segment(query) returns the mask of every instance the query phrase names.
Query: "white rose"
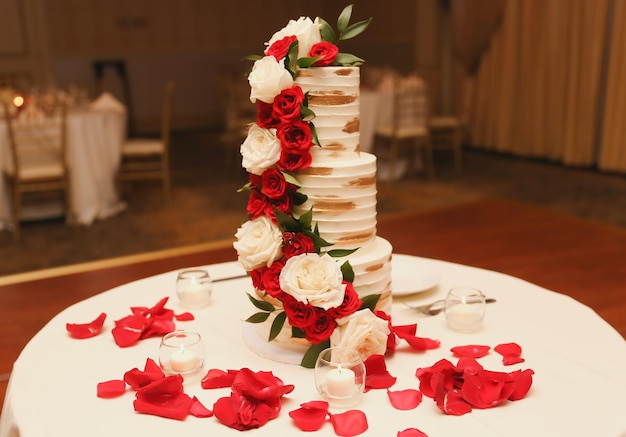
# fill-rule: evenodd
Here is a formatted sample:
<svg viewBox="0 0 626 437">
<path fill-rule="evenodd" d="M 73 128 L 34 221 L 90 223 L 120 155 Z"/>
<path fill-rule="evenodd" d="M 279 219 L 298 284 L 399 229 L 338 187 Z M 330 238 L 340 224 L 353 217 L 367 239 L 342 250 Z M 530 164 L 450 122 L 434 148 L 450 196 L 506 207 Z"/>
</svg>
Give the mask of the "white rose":
<svg viewBox="0 0 626 437">
<path fill-rule="evenodd" d="M 279 227 L 270 219 L 264 216 L 261 216 L 253 220 L 246 221 L 237 231 L 235 236 L 237 240 L 233 245 L 238 255 L 238 262 L 248 271 L 264 266 L 268 267 L 276 260 L 282 257 L 282 233 Z"/>
<path fill-rule="evenodd" d="M 267 56 L 255 61 L 248 78 L 251 89 L 250 99 L 254 104 L 257 99 L 272 105 L 275 96 L 279 94 L 283 89 L 290 88 L 293 84 L 293 79 L 290 73 L 286 69 L 282 60 L 278 61 L 272 56 Z"/>
<path fill-rule="evenodd" d="M 390 332 L 387 321 L 380 318 L 375 315 L 368 309 L 363 309 L 356 312 L 351 315 L 337 320 L 338 326 L 331 335 L 330 340 L 332 347 L 343 347 L 355 349 L 361 353 L 363 360 L 367 359 L 370 355 L 384 354 L 386 350 L 387 338 Z"/>
<path fill-rule="evenodd" d="M 285 27 L 274 34 L 270 39 L 268 43 L 268 48 L 275 42 L 289 36 L 296 36 L 299 43 L 298 58 L 307 57 L 312 46 L 322 40 L 319 28 L 320 28 L 319 20 L 316 18 L 315 23 L 308 17 L 301 17 L 296 21 L 291 19 Z"/>
<path fill-rule="evenodd" d="M 281 289 L 292 296 L 300 302 L 327 309 L 339 306 L 343 303 L 345 292 L 345 286 L 342 282 L 343 278 L 340 265 L 327 254 L 321 256 L 315 253 L 306 253 L 288 259 L 279 277 Z"/>
<path fill-rule="evenodd" d="M 266 129 L 262 128 L 256 124 L 253 124 L 248 131 L 247 136 L 240 148 L 240 152 L 242 156 L 242 166 L 250 173 L 261 176 L 264 171 L 272 166 L 279 161 L 281 152 L 281 145 L 279 140 L 275 134 L 277 129 Z"/>
</svg>

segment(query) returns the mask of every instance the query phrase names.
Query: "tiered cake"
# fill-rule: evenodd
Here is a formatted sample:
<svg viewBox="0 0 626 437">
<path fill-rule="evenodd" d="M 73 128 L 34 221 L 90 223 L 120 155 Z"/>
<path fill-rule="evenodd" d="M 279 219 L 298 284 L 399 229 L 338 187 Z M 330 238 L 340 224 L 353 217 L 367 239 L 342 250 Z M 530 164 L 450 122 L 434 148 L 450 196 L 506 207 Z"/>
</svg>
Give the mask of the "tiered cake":
<svg viewBox="0 0 626 437">
<path fill-rule="evenodd" d="M 339 39 L 324 20 L 301 17 L 298 21 L 292 20 L 271 38 L 263 56 L 250 58 L 256 61 L 248 77 L 251 88 L 250 100 L 258 106 L 257 122 L 250 126 L 247 137 L 241 147 L 242 165 L 250 174 L 249 181 L 243 188 L 250 193 L 247 209 L 249 219 L 237 230 L 235 246 L 239 262 L 250 274 L 254 290 L 248 297 L 259 311 L 248 318 L 243 334 L 247 344 L 259 354 L 284 362 L 299 362 L 304 366 L 311 366 L 322 348 L 339 345 L 355 348 L 364 356 L 385 353 L 389 331 L 388 322 L 391 305 L 391 244 L 376 235 L 376 157 L 360 151 L 359 144 L 359 58 L 338 52 L 336 41 L 357 35 L 368 26 L 369 20 L 349 25 L 351 6 L 342 12 L 338 21 Z"/>
</svg>

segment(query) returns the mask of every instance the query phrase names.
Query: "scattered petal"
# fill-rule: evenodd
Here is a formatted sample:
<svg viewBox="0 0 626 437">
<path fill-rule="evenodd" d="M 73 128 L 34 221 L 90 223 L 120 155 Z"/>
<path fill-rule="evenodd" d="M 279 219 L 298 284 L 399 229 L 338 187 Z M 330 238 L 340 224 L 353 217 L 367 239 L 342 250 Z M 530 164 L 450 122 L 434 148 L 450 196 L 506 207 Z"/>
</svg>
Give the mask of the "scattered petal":
<svg viewBox="0 0 626 437">
<path fill-rule="evenodd" d="M 437 405 L 445 414 L 459 416 L 471 412 L 472 408 L 470 404 L 465 401 L 459 394 L 453 391 L 448 391 L 437 401 Z"/>
<path fill-rule="evenodd" d="M 99 334 L 102 330 L 104 322 L 106 318 L 106 313 L 101 313 L 96 319 L 91 322 L 82 324 L 66 323 L 66 329 L 69 333 L 71 337 L 78 339 L 84 339 L 93 337 Z"/>
<path fill-rule="evenodd" d="M 231 387 L 235 378 L 238 373 L 238 370 L 231 370 L 225 371 L 218 369 L 210 369 L 205 376 L 201 379 L 201 387 L 205 389 L 210 389 Z"/>
<path fill-rule="evenodd" d="M 461 357 L 480 358 L 484 356 L 489 352 L 490 348 L 489 346 L 481 345 L 468 345 L 464 346 L 458 346 L 451 348 L 451 352 L 456 356 Z"/>
<path fill-rule="evenodd" d="M 293 420 L 296 426 L 301 430 L 307 432 L 317 431 L 322 427 L 328 414 L 328 403 L 324 401 L 314 401 L 302 404 L 300 408 L 289 412 L 289 415 Z"/>
<path fill-rule="evenodd" d="M 428 437 L 428 435 L 421 431 L 415 428 L 408 428 L 406 429 L 397 433 L 397 437 Z"/>
<path fill-rule="evenodd" d="M 133 403 L 134 408 L 136 412 L 179 420 L 183 420 L 189 413 L 193 402 L 189 396 L 181 392 L 175 395 L 168 397 L 164 397 L 161 402 L 157 402 L 150 398 L 137 397 Z"/>
<path fill-rule="evenodd" d="M 524 398 L 530 389 L 532 383 L 534 371 L 530 369 L 525 369 L 527 370 L 514 372 L 510 373 L 514 380 L 514 387 L 508 399 L 514 401 Z"/>
<path fill-rule="evenodd" d="M 419 390 L 413 389 L 404 389 L 406 390 L 392 391 L 387 390 L 388 396 L 391 403 L 393 407 L 399 410 L 410 410 L 415 408 L 421 403 L 422 399 L 422 394 Z"/>
<path fill-rule="evenodd" d="M 126 389 L 126 383 L 121 380 L 109 380 L 111 381 L 102 382 L 97 384 L 97 397 L 102 398 L 112 398 L 120 396 L 125 393 Z"/>
<path fill-rule="evenodd" d="M 195 318 L 192 313 L 188 312 L 184 312 L 184 313 L 177 315 L 174 316 L 176 320 L 181 321 L 190 321 L 195 320 Z"/>
<path fill-rule="evenodd" d="M 414 349 L 420 351 L 435 349 L 440 346 L 440 341 L 421 337 L 417 337 L 406 332 L 397 330 L 394 331 L 399 338 L 403 339 Z"/>
<path fill-rule="evenodd" d="M 134 390 L 138 390 L 159 379 L 163 379 L 165 375 L 158 365 L 152 359 L 148 358 L 143 371 L 136 368 L 127 371 L 124 375 L 124 381 Z"/>
<path fill-rule="evenodd" d="M 207 418 L 213 416 L 213 412 L 205 407 L 199 400 L 195 395 L 192 399 L 192 403 L 190 409 L 190 414 L 194 416 L 200 418 Z"/>
<path fill-rule="evenodd" d="M 521 357 L 522 349 L 518 344 L 511 342 L 513 343 L 506 343 L 497 345 L 494 349 L 497 353 L 501 354 L 503 357 L 502 361 L 504 365 L 511 365 L 523 362 L 526 360 Z"/>
<path fill-rule="evenodd" d="M 332 424 L 336 435 L 343 437 L 351 437 L 364 433 L 368 428 L 368 423 L 365 414 L 359 410 L 349 410 L 342 413 L 336 414 L 329 414 L 331 423 Z"/>
<path fill-rule="evenodd" d="M 368 391 L 372 389 L 386 389 L 394 385 L 397 379 L 397 378 L 390 375 L 386 368 L 386 364 L 384 360 L 384 356 L 376 354 L 367 358 L 365 362 L 366 372 L 365 391 Z"/>
</svg>

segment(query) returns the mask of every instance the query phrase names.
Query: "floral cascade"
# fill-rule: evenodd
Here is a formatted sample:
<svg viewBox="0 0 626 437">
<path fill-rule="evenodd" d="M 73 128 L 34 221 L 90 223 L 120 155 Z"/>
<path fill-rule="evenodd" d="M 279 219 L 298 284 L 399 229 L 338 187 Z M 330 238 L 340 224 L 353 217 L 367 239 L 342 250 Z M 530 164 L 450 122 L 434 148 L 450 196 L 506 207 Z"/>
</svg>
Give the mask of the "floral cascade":
<svg viewBox="0 0 626 437">
<path fill-rule="evenodd" d="M 311 148 L 320 146 L 315 127 L 315 114 L 308 106 L 308 96 L 295 81 L 297 71 L 311 67 L 340 66 L 358 67 L 364 60 L 350 54 L 340 53 L 336 42 L 354 37 L 366 29 L 372 19 L 349 25 L 353 6 L 347 6 L 337 20 L 338 36 L 327 22 L 318 17 L 314 21 L 307 17 L 292 20 L 269 40 L 263 56 L 248 56 L 254 63 L 248 78 L 251 88 L 250 100 L 257 105 L 257 121 L 250 126 L 247 137 L 241 146 L 242 166 L 249 172 L 249 182 L 240 190 L 249 192 L 247 211 L 249 218 L 237 231 L 234 246 L 238 254 L 238 261 L 250 274 L 257 295 L 249 295 L 251 302 L 260 310 L 246 320 L 251 323 L 271 323 L 267 340 L 272 341 L 286 328 L 291 327 L 290 337 L 294 344 L 311 344 L 300 365 L 312 368 L 319 352 L 330 345 L 356 347 L 364 357 L 385 352 L 387 338 L 390 333 L 387 321 L 373 312 L 381 295 L 371 294 L 360 297 L 353 287 L 354 272 L 349 262 L 340 263 L 334 258 L 349 255 L 355 249 L 334 249 L 320 234 L 311 209 L 297 216 L 293 207 L 306 203 L 307 195 L 299 191 L 300 185 L 294 173 L 309 168 L 312 162 Z"/>
</svg>

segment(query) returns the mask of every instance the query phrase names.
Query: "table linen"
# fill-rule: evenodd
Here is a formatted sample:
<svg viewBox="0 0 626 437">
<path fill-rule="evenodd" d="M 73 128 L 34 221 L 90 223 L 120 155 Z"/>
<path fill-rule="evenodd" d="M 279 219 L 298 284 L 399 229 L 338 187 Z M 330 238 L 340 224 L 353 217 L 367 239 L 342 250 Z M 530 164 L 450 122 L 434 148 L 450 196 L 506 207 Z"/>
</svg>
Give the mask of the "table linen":
<svg viewBox="0 0 626 437">
<path fill-rule="evenodd" d="M 118 196 L 115 180 L 121 155 L 121 146 L 126 135 L 126 110 L 77 108 L 69 111 L 67 118 L 67 136 L 68 158 L 70 169 L 70 182 L 72 189 L 72 199 L 77 224 L 90 225 L 96 220 L 109 217 L 123 210 L 125 206 Z M 0 178 L 0 230 L 9 226 L 11 212 L 9 190 L 3 178 Z M 10 159 L 9 142 L 6 122 L 0 120 L 0 169 L 4 166 L 6 160 Z M 49 214 L 58 214 L 60 209 L 49 205 L 41 205 L 27 213 L 30 218 L 45 217 Z"/>
<path fill-rule="evenodd" d="M 535 371 L 533 387 L 524 399 L 457 417 L 444 415 L 431 399 L 425 397 L 416 410 L 398 411 L 391 406 L 385 390 L 372 390 L 354 407 L 366 413 L 369 427 L 364 436 L 395 436 L 398 431 L 414 426 L 429 435 L 508 436 L 546 435 L 555 436 L 622 436 L 626 430 L 623 395 L 626 389 L 626 343 L 618 333 L 592 310 L 569 297 L 504 274 L 443 261 L 414 257 L 416 265 L 436 272 L 442 280 L 431 290 L 394 299 L 392 314 L 394 325 L 418 323 L 417 335 L 442 340 L 440 349 L 417 353 L 400 343 L 395 355 L 387 358 L 387 368 L 398 380 L 391 390 L 418 388 L 415 370 L 419 367 L 429 367 L 443 357 L 457 363 L 449 349 L 456 346 L 474 344 L 494 346 L 515 341 L 522 347 L 523 364 L 502 366 L 502 356 L 493 351 L 478 360 L 486 369 L 506 372 L 530 368 Z M 177 301 L 175 292 L 176 270 L 123 285 L 71 306 L 52 319 L 26 346 L 15 363 L 0 420 L 0 437 L 144 435 L 156 436 L 217 434 L 237 435 L 238 431 L 223 426 L 215 418 L 201 419 L 193 417 L 178 421 L 134 413 L 132 405 L 135 393 L 129 392 L 116 399 L 96 398 L 96 387 L 99 382 L 120 378 L 133 367 L 143 368 L 146 358 L 158 358 L 159 337 L 142 340 L 138 345 L 122 349 L 115 345 L 111 333 L 114 321 L 128 314 L 130 306 L 151 306 L 164 296 L 169 296 L 168 307 L 178 314 L 186 311 Z M 177 322 L 177 327 L 201 332 L 208 352 L 206 368 L 270 370 L 287 384 L 295 384 L 295 391 L 285 396 L 279 417 L 258 430 L 246 431 L 252 435 L 296 435 L 300 433 L 287 414 L 302 403 L 319 398 L 314 383 L 312 370 L 276 362 L 260 357 L 246 347 L 242 338 L 243 320 L 255 311 L 244 293 L 252 291 L 250 279 L 244 278 L 214 283 L 212 305 L 192 312 L 196 317 L 195 321 Z M 489 306 L 482 331 L 469 334 L 452 331 L 446 325 L 444 316 L 423 317 L 401 303 L 419 304 L 445 297 L 446 291 L 454 286 L 469 286 L 478 288 L 498 302 Z M 76 340 L 67 335 L 64 324 L 90 321 L 103 311 L 108 315 L 103 332 L 95 338 Z M 185 392 L 200 399 L 209 409 L 218 398 L 228 394 L 228 389 L 202 390 L 198 380 L 185 382 Z M 235 262 L 205 266 L 214 278 L 238 275 L 243 271 Z M 315 435 L 334 436 L 331 425 L 326 423 Z M 331 407 L 331 413 L 344 411 Z"/>
</svg>

